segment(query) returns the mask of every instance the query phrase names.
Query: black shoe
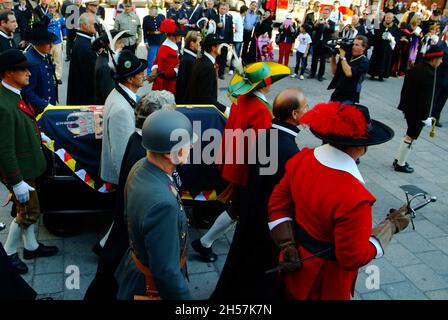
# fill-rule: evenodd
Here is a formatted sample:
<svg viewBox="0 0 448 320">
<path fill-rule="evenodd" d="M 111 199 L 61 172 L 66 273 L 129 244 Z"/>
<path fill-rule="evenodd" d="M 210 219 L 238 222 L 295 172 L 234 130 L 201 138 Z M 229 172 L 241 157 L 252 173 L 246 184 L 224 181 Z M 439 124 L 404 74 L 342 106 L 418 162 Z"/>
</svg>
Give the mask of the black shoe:
<svg viewBox="0 0 448 320">
<path fill-rule="evenodd" d="M 435 125 L 437 127 L 442 128 L 443 126 L 438 120 Z"/>
<path fill-rule="evenodd" d="M 55 246 L 45 246 L 44 244 L 40 243 L 39 242 L 39 246 L 36 250 L 32 251 L 28 250 L 24 248 L 23 253 L 24 259 L 28 260 L 31 259 L 38 257 L 48 257 L 56 255 L 58 252 L 58 248 Z"/>
<path fill-rule="evenodd" d="M 375 80 L 375 76 L 371 76 L 370 79 L 370 80 L 374 81 Z"/>
<path fill-rule="evenodd" d="M 393 163 L 393 167 L 397 166 L 397 164 L 398 160 L 396 159 L 394 159 Z M 411 168 L 412 169 L 412 167 L 410 167 L 408 163 L 406 162 L 405 161 L 405 166 L 407 166 Z"/>
<path fill-rule="evenodd" d="M 315 78 L 315 75 L 310 75 L 309 74 L 308 79 L 312 79 Z"/>
<path fill-rule="evenodd" d="M 222 80 L 225 80 L 224 75 L 219 75 L 218 78 Z"/>
<path fill-rule="evenodd" d="M 378 81 L 383 82 L 384 80 L 384 78 L 383 77 L 379 77 L 378 80 Z"/>
<path fill-rule="evenodd" d="M 322 82 L 323 81 L 327 79 L 324 77 L 320 77 L 319 76 L 318 81 Z"/>
<path fill-rule="evenodd" d="M 201 255 L 202 258 L 207 262 L 213 262 L 217 260 L 217 256 L 213 251 L 211 247 L 209 248 L 204 247 L 201 243 L 200 240 L 201 239 L 195 239 L 191 244 L 192 248 Z"/>
<path fill-rule="evenodd" d="M 62 85 L 62 80 L 57 80 L 58 85 Z"/>
<path fill-rule="evenodd" d="M 409 173 L 413 173 L 414 171 L 414 169 L 407 164 L 406 164 L 402 166 L 401 166 L 397 164 L 396 164 L 394 168 L 394 170 L 398 172 Z"/>
<path fill-rule="evenodd" d="M 103 248 L 100 244 L 100 242 L 97 242 L 92 248 L 92 250 L 98 257 L 101 256 L 101 255 Z"/>
<path fill-rule="evenodd" d="M 26 264 L 19 258 L 18 253 L 16 253 L 8 257 L 9 259 L 12 267 L 20 274 L 25 274 L 28 272 L 28 268 Z"/>
</svg>

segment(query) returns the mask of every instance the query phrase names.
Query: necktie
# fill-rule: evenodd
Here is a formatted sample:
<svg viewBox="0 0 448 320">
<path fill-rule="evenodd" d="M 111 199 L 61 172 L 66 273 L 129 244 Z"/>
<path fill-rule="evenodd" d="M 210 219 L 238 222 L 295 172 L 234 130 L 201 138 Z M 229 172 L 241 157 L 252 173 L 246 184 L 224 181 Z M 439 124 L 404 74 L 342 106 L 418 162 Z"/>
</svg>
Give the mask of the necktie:
<svg viewBox="0 0 448 320">
<path fill-rule="evenodd" d="M 222 23 L 221 33 L 220 31 L 222 38 L 224 35 L 224 30 L 225 26 L 224 17 L 225 16 L 221 15 L 221 25 Z"/>
</svg>

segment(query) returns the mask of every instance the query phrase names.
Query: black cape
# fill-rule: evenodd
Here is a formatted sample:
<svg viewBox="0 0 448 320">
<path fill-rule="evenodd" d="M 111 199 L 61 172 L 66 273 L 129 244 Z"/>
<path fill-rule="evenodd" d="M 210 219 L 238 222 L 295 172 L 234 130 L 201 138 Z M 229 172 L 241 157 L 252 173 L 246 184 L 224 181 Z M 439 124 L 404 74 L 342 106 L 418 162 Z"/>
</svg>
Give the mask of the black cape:
<svg viewBox="0 0 448 320">
<path fill-rule="evenodd" d="M 297 153 L 299 149 L 295 141 L 295 137 L 299 131 L 297 127 L 274 119 L 272 129 L 266 131 L 268 154 L 276 151 L 269 148 L 270 142 L 273 137 L 272 132 L 278 132 L 278 169 L 274 175 L 260 175 L 259 169 L 268 165 L 255 164 L 250 167 L 246 198 L 247 196 L 246 206 L 241 209 L 234 236 L 224 267 L 210 300 L 248 299 L 259 300 L 273 300 L 284 299 L 284 292 L 283 283 L 276 272 L 266 275 L 265 271 L 274 268 L 278 265 L 278 257 L 279 251 L 271 238 L 268 223 L 268 201 L 274 188 L 284 175 L 287 160 Z M 258 139 L 262 138 L 266 133 L 262 133 Z M 282 131 L 286 129 L 293 134 Z M 273 127 L 280 127 L 283 129 L 277 129 Z"/>
<path fill-rule="evenodd" d="M 192 71 L 188 83 L 187 91 L 185 97 L 185 102 L 195 104 L 208 104 L 215 105 L 221 112 L 225 112 L 226 108 L 225 106 L 218 102 L 217 81 L 217 77 L 214 65 L 207 56 L 204 55 L 195 61 L 192 66 Z"/>
<path fill-rule="evenodd" d="M 94 87 L 95 105 L 104 105 L 106 100 L 108 96 L 115 86 L 115 82 L 112 76 L 111 69 L 109 65 L 109 57 L 107 53 L 103 53 L 98 56 L 95 64 L 94 83 Z"/>
<path fill-rule="evenodd" d="M 186 97 L 187 88 L 189 80 L 192 70 L 192 65 L 197 58 L 188 53 L 184 52 L 180 60 L 179 68 L 176 81 L 176 86 L 175 99 L 177 104 L 183 104 L 186 102 L 185 95 Z"/>
<path fill-rule="evenodd" d="M 97 57 L 96 53 L 91 48 L 91 40 L 78 34 L 82 33 L 78 31 L 74 44 L 71 56 L 68 80 L 67 96 L 66 105 L 95 105 L 94 86 L 95 65 Z"/>
<path fill-rule="evenodd" d="M 0 242 L 0 301 L 11 300 L 33 300 L 36 298 L 37 294 L 27 283 L 12 267 L 5 251 L 2 244 Z"/>
<path fill-rule="evenodd" d="M 129 241 L 128 237 L 127 224 L 124 215 L 124 189 L 128 175 L 134 164 L 144 157 L 146 153 L 141 143 L 142 139 L 141 135 L 136 132 L 130 137 L 124 154 L 120 171 L 120 175 L 116 193 L 117 193 L 114 223 L 100 257 L 96 275 L 86 292 L 84 300 L 116 300 L 116 296 L 118 291 L 118 286 L 114 274 L 122 258 L 126 252 L 129 246 Z"/>
<path fill-rule="evenodd" d="M 430 116 L 432 98 L 433 94 L 435 77 L 435 70 L 432 66 L 425 62 L 418 64 L 407 72 L 404 80 L 398 109 L 402 111 L 408 121 L 418 123 L 422 120 L 426 120 Z"/>
</svg>

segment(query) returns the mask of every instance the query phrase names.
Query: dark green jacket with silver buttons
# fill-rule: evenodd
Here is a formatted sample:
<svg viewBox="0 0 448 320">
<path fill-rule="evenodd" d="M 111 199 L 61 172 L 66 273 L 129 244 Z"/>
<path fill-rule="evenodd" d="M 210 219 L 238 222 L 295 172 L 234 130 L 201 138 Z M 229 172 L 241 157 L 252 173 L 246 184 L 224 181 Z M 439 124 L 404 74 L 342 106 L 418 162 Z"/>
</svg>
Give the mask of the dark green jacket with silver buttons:
<svg viewBox="0 0 448 320">
<path fill-rule="evenodd" d="M 42 175 L 46 168 L 46 161 L 42 149 L 41 139 L 37 124 L 35 119 L 18 108 L 21 97 L 0 84 L 0 178 L 3 183 L 8 186 L 12 186 L 23 180 L 34 179 Z"/>
</svg>

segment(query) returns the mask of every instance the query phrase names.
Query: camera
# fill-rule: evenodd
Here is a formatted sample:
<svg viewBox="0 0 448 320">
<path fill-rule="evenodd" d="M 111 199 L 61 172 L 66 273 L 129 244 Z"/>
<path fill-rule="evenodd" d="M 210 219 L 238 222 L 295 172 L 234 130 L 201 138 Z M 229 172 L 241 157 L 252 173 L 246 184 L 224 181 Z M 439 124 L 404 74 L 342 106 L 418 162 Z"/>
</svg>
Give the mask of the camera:
<svg viewBox="0 0 448 320">
<path fill-rule="evenodd" d="M 339 48 L 341 48 L 345 51 L 347 52 L 351 52 L 354 40 L 355 39 L 342 38 L 339 38 L 335 39 L 328 40 L 324 48 L 329 55 L 335 55 L 339 53 Z"/>
</svg>

